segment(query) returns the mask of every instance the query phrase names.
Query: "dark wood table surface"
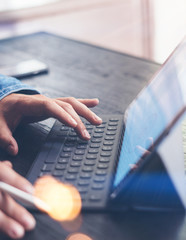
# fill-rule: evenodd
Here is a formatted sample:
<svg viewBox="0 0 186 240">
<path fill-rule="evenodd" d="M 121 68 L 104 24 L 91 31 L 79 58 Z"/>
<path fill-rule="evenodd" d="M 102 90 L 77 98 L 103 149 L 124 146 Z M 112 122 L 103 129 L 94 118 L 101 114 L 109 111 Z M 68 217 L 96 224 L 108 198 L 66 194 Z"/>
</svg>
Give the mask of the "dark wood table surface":
<svg viewBox="0 0 186 240">
<path fill-rule="evenodd" d="M 100 101 L 100 105 L 93 110 L 98 114 L 117 113 L 123 113 L 128 105 L 136 95 L 157 70 L 159 65 L 152 62 L 116 52 L 63 38 L 45 33 L 38 33 L 34 34 L 0 41 L 0 57 L 5 62 L 14 64 L 14 62 L 35 58 L 44 62 L 49 66 L 49 73 L 22 80 L 23 82 L 33 86 L 43 93 L 50 97 L 69 96 L 87 98 L 98 97 Z M 184 213 L 176 212 L 167 213 L 163 212 L 126 211 L 121 213 L 82 213 L 77 220 L 69 224 L 65 223 L 59 224 L 44 214 L 37 212 L 33 212 L 38 224 L 33 231 L 26 233 L 24 240 L 62 240 L 66 239 L 68 235 L 78 232 L 84 233 L 96 240 L 164 240 L 179 240 L 186 239 L 186 226 Z M 20 125 L 14 134 L 19 144 L 19 154 L 15 157 L 10 157 L 4 152 L 0 150 L 0 160 L 7 159 L 13 162 L 14 169 L 25 177 L 29 169 L 45 139 L 52 125 L 53 121 L 51 119 L 42 123 L 36 123 L 24 126 Z M 8 239 L 5 235 L 0 234 L 0 239 Z"/>
</svg>

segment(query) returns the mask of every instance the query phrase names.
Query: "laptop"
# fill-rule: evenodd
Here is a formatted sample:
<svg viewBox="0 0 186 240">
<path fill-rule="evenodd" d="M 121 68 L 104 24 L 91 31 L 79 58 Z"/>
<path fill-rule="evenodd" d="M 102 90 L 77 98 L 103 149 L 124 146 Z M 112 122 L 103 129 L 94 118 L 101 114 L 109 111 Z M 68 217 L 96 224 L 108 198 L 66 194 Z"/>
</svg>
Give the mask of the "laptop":
<svg viewBox="0 0 186 240">
<path fill-rule="evenodd" d="M 186 134 L 184 128 L 182 131 L 185 135 L 175 134 L 180 131 L 180 126 L 185 126 L 182 123 L 185 117 L 186 107 L 186 38 L 185 38 L 146 86 L 130 104 L 123 115 L 107 115 L 101 116 L 103 120 L 102 124 L 98 126 L 93 126 L 89 123 L 83 120 L 91 136 L 91 141 L 85 141 L 79 138 L 74 130 L 57 121 L 54 124 L 46 140 L 32 166 L 27 176 L 28 180 L 33 183 L 40 177 L 46 175 L 52 175 L 60 181 L 72 184 L 77 188 L 80 193 L 82 200 L 82 209 L 92 211 L 99 210 L 119 210 L 131 208 L 144 209 L 184 209 L 186 206 L 186 192 L 182 186 L 185 180 L 184 169 L 184 149 L 183 144 Z M 175 161 L 179 167 L 178 171 L 174 177 Z"/>
</svg>

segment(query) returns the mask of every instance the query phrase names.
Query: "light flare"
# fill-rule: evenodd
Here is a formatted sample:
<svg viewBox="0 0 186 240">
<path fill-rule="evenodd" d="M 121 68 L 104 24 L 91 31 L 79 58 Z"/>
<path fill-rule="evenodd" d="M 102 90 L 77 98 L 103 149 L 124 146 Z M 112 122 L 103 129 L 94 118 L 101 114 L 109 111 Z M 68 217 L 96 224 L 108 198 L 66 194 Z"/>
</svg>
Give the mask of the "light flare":
<svg viewBox="0 0 186 240">
<path fill-rule="evenodd" d="M 36 181 L 34 185 L 35 186 L 35 190 L 34 195 L 39 198 L 44 202 L 50 207 L 50 210 L 47 212 L 50 217 L 58 221 L 71 221 L 75 219 L 79 214 L 81 210 L 82 203 L 81 202 L 81 198 L 79 193 L 75 187 L 71 185 L 62 183 L 51 176 L 43 176 Z M 35 203 L 36 205 L 37 207 L 37 203 Z"/>
<path fill-rule="evenodd" d="M 70 235 L 64 240 L 93 240 L 93 239 L 86 235 L 81 233 L 75 233 Z"/>
</svg>

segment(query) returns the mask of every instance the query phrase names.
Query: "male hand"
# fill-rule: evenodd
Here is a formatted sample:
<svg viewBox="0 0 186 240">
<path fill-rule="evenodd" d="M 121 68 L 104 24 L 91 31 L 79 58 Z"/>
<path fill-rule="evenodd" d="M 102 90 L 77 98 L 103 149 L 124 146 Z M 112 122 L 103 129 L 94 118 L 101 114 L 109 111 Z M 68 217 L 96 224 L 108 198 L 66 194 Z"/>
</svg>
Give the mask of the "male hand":
<svg viewBox="0 0 186 240">
<path fill-rule="evenodd" d="M 99 103 L 98 99 L 76 99 L 72 97 L 54 99 L 48 98 L 42 95 L 34 95 L 14 94 L 10 94 L 0 101 L 0 147 L 6 150 L 9 154 L 14 155 L 18 154 L 18 146 L 16 141 L 12 135 L 13 132 L 20 122 L 34 122 L 43 120 L 52 117 L 57 119 L 63 123 L 71 127 L 75 128 L 76 132 L 84 139 L 89 140 L 90 136 L 79 116 L 79 115 L 83 117 L 93 124 L 98 125 L 103 121 L 88 108 L 93 107 Z"/>
<path fill-rule="evenodd" d="M 33 217 L 26 209 L 21 206 L 15 201 L 7 194 L 0 191 L 0 231 L 4 232 L 6 234 L 10 237 L 14 239 L 22 238 L 25 232 L 25 231 L 30 230 L 34 228 L 36 223 L 34 218 Z M 0 181 L 2 181 L 28 193 L 32 193 L 33 192 L 33 188 L 31 184 L 25 179 L 14 171 L 10 162 L 6 161 L 2 162 L 0 162 Z"/>
</svg>

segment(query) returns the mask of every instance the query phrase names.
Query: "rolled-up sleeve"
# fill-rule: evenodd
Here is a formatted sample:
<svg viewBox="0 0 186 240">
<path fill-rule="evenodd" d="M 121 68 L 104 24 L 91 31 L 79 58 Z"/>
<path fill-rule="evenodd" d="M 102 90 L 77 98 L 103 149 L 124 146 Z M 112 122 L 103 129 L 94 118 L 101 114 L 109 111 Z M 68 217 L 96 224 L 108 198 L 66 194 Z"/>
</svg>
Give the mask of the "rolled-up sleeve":
<svg viewBox="0 0 186 240">
<path fill-rule="evenodd" d="M 12 77 L 10 77 L 3 75 L 0 74 L 0 100 L 2 99 L 8 95 L 12 93 L 21 92 L 19 93 L 30 94 L 39 94 L 39 92 L 30 86 L 26 84 L 23 83 L 17 79 Z"/>
</svg>

